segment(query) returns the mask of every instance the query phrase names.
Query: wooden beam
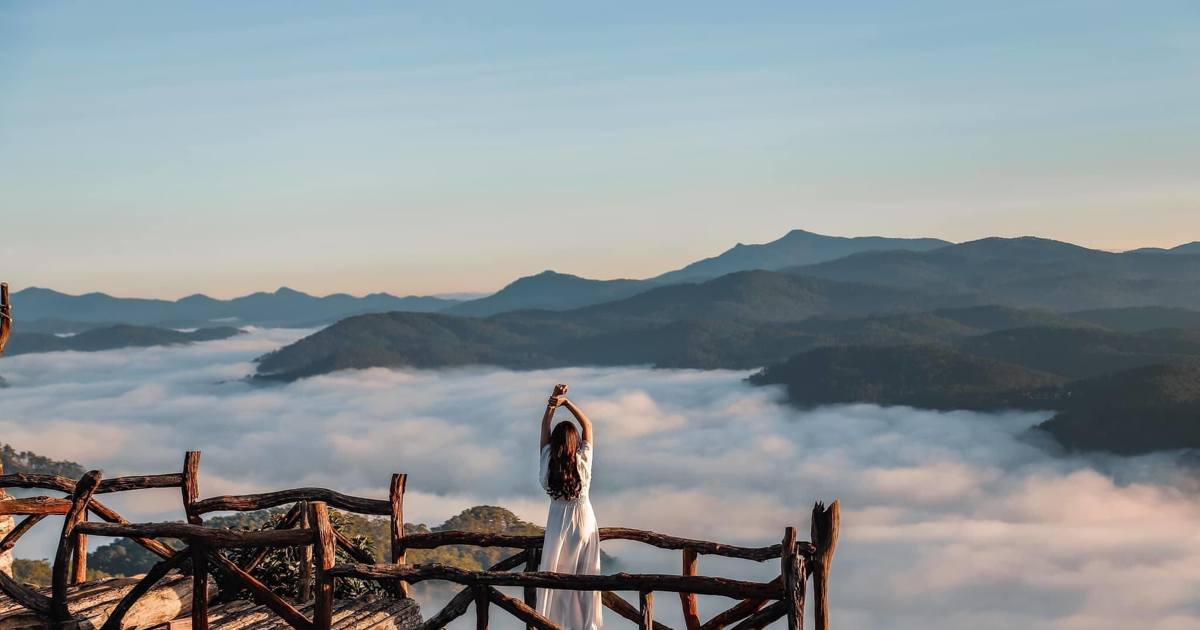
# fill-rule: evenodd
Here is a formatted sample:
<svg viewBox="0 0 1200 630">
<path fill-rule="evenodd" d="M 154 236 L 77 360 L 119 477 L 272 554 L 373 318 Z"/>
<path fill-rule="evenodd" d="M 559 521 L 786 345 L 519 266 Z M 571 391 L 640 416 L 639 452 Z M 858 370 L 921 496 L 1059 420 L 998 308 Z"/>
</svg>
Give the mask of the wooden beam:
<svg viewBox="0 0 1200 630">
<path fill-rule="evenodd" d="M 781 600 L 774 602 L 753 615 L 747 618 L 732 628 L 732 630 L 759 630 L 783 617 L 787 614 L 788 607 L 787 602 Z"/>
<path fill-rule="evenodd" d="M 732 607 L 715 616 L 701 626 L 701 630 L 721 630 L 727 626 L 743 619 L 759 610 L 769 602 L 765 599 L 754 598 L 743 600 Z M 769 583 L 776 586 L 782 586 L 782 577 L 778 576 Z"/>
<path fill-rule="evenodd" d="M 525 550 L 526 561 L 525 572 L 531 572 L 537 571 L 540 567 L 541 548 L 531 548 Z M 537 604 L 536 598 L 537 594 L 537 589 L 531 586 L 525 586 L 523 589 L 524 602 L 528 607 L 536 609 Z M 527 623 L 527 630 L 536 630 L 535 626 Z"/>
<path fill-rule="evenodd" d="M 90 522 L 78 525 L 81 533 L 111 537 L 171 538 L 194 542 L 201 542 L 213 548 L 242 547 L 284 547 L 311 544 L 312 533 L 301 530 L 276 530 L 254 531 L 232 530 L 172 522 L 164 523 L 122 524 Z"/>
<path fill-rule="evenodd" d="M 195 544 L 191 547 L 192 567 L 192 590 L 191 625 L 192 630 L 208 630 L 209 623 L 208 616 L 208 603 L 209 599 L 208 582 L 208 553 L 203 544 Z"/>
<path fill-rule="evenodd" d="M 567 630 L 542 615 L 533 607 L 520 600 L 508 596 L 494 588 L 488 587 L 486 591 L 490 601 L 524 622 L 528 627 L 537 630 Z"/>
<path fill-rule="evenodd" d="M 782 541 L 783 553 L 781 560 L 781 573 L 784 589 L 784 596 L 782 601 L 787 604 L 787 630 L 802 630 L 804 621 L 805 575 L 803 560 L 796 548 L 797 532 L 795 527 L 787 527 Z"/>
<path fill-rule="evenodd" d="M 172 556 L 157 562 L 146 574 L 122 599 L 112 611 L 100 630 L 122 630 L 124 617 L 140 598 L 146 594 L 163 578 L 171 571 L 182 565 L 191 555 L 186 552 L 179 552 Z"/>
<path fill-rule="evenodd" d="M 601 596 L 603 605 L 624 618 L 635 623 L 640 623 L 641 618 L 639 609 L 612 591 L 604 591 Z M 669 627 L 656 620 L 654 623 L 655 630 L 673 630 Z"/>
<path fill-rule="evenodd" d="M 840 501 L 836 500 L 826 509 L 822 502 L 815 503 L 811 524 L 811 534 L 815 549 L 812 568 L 815 603 L 815 630 L 829 630 L 829 618 L 828 583 L 832 561 L 838 544 L 840 524 Z"/>
<path fill-rule="evenodd" d="M 653 592 L 644 590 L 639 592 L 639 607 L 640 611 L 639 630 L 653 630 L 654 625 L 653 602 Z"/>
<path fill-rule="evenodd" d="M 2 355 L 10 337 L 12 328 L 12 311 L 9 292 L 9 285 L 6 283 L 0 283 L 0 355 Z"/>
<path fill-rule="evenodd" d="M 36 497 L 10 499 L 0 502 L 0 515 L 65 515 L 70 511 L 71 501 L 67 499 L 40 496 Z"/>
<path fill-rule="evenodd" d="M 392 475 L 389 490 L 390 532 L 390 559 L 393 564 L 402 565 L 406 564 L 406 548 L 404 544 L 404 498 L 406 490 L 407 474 L 398 473 Z M 398 580 L 394 586 L 396 595 L 400 597 L 409 597 L 409 585 L 402 580 Z"/>
<path fill-rule="evenodd" d="M 491 587 L 474 587 L 472 590 L 474 594 L 474 603 L 476 615 L 476 630 L 488 630 L 489 622 L 489 613 L 490 601 L 488 592 Z"/>
<path fill-rule="evenodd" d="M 318 501 L 309 504 L 309 520 L 315 532 L 314 557 L 316 572 L 316 587 L 314 591 L 314 600 L 313 625 L 316 630 L 331 630 L 334 593 L 334 578 L 329 571 L 335 564 L 336 540 L 329 519 L 327 504 Z"/>
<path fill-rule="evenodd" d="M 554 589 L 592 591 L 615 590 L 637 590 L 677 592 L 684 591 L 707 595 L 717 595 L 734 598 L 747 598 L 752 597 L 775 599 L 782 597 L 782 590 L 776 585 L 717 577 L 619 573 L 614 575 L 582 575 L 546 572 L 513 573 L 489 571 L 471 571 L 439 564 L 423 564 L 400 567 L 389 565 L 348 564 L 334 566 L 330 571 L 337 576 L 379 580 L 402 578 L 412 583 L 428 580 L 444 580 L 471 586 L 483 585 L 494 586 L 529 586 Z"/>
<path fill-rule="evenodd" d="M 172 474 L 116 477 L 102 480 L 94 494 L 100 494 L 145 489 L 176 487 L 182 485 L 182 475 L 176 473 Z M 26 473 L 0 474 L 0 487 L 38 488 L 68 493 L 74 493 L 75 481 L 59 475 L 45 475 Z"/>
<path fill-rule="evenodd" d="M 31 588 L 20 583 L 5 573 L 0 572 L 0 590 L 13 600 L 28 609 L 40 615 L 50 616 L 52 608 L 52 600 Z"/>
<path fill-rule="evenodd" d="M 185 455 L 182 476 L 181 490 L 184 510 L 188 523 L 194 525 L 202 525 L 202 519 L 196 511 L 195 506 L 199 496 L 198 475 L 201 455 L 201 451 L 187 451 Z"/>
<path fill-rule="evenodd" d="M 312 599 L 313 593 L 313 579 L 314 547 L 307 545 L 300 547 L 298 595 L 299 602 L 306 602 Z M 303 530 L 313 529 L 313 524 L 310 517 L 310 511 L 307 502 L 301 502 L 297 504 L 300 508 L 298 527 Z"/>
<path fill-rule="evenodd" d="M 210 549 L 209 559 L 220 568 L 228 573 L 243 586 L 249 590 L 256 601 L 266 606 L 282 618 L 287 623 L 298 630 L 314 630 L 313 624 L 293 606 L 274 593 L 261 582 L 243 570 L 219 552 Z"/>
<path fill-rule="evenodd" d="M 321 488 L 298 488 L 267 493 L 232 496 L 219 496 L 197 501 L 193 506 L 195 513 L 200 515 L 216 511 L 255 511 L 288 504 L 303 500 L 324 502 L 330 507 L 341 509 L 356 513 L 386 516 L 391 514 L 391 506 L 389 501 L 356 497 Z"/>
<path fill-rule="evenodd" d="M 679 592 L 681 602 L 682 612 L 687 630 L 699 630 L 701 623 L 699 618 L 697 598 L 694 593 Z M 698 554 L 693 548 L 685 548 L 682 552 L 682 569 L 681 574 L 687 576 L 693 576 L 697 574 L 698 568 Z"/>
<path fill-rule="evenodd" d="M 70 508 L 65 517 L 52 568 L 51 620 L 60 623 L 73 619 L 68 606 L 67 591 L 71 575 L 70 559 L 78 526 L 85 524 L 83 520 L 86 516 L 88 504 L 101 478 L 101 471 L 93 470 L 84 474 L 76 485 Z"/>
<path fill-rule="evenodd" d="M 12 549 L 20 538 L 31 528 L 47 516 L 44 514 L 35 514 L 27 516 L 23 519 L 10 531 L 5 536 L 0 542 L 0 554 L 4 553 Z"/>
<path fill-rule="evenodd" d="M 421 630 L 441 630 L 452 621 L 463 615 L 468 609 L 474 600 L 475 592 L 469 587 L 463 589 L 452 598 L 438 613 L 431 617 L 422 624 Z"/>
<path fill-rule="evenodd" d="M 276 530 L 282 530 L 289 529 L 295 526 L 299 521 L 302 505 L 306 506 L 306 502 L 296 502 L 281 521 L 275 527 Z M 251 559 L 241 567 L 247 573 L 252 573 L 266 557 L 271 550 L 267 546 L 259 549 Z"/>
</svg>

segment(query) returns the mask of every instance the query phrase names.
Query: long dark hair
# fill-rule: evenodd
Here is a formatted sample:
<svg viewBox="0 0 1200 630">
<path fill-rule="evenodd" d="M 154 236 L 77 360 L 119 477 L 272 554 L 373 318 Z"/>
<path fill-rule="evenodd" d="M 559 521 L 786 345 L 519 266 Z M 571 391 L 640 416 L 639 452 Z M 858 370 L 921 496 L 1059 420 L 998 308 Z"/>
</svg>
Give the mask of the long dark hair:
<svg viewBox="0 0 1200 630">
<path fill-rule="evenodd" d="M 577 463 L 577 455 L 580 443 L 580 436 L 573 423 L 568 421 L 557 424 L 551 433 L 547 485 L 547 491 L 552 498 L 569 501 L 579 498 L 582 486 Z"/>
</svg>

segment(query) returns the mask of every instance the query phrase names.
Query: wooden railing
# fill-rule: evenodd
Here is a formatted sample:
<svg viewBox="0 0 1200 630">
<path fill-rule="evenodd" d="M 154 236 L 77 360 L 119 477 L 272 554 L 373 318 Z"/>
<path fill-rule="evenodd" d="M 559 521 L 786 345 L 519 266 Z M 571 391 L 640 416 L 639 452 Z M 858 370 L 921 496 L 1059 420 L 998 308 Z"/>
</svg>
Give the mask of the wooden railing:
<svg viewBox="0 0 1200 630">
<path fill-rule="evenodd" d="M 486 630 L 491 603 L 510 613 L 534 630 L 565 630 L 536 611 L 536 588 L 601 592 L 603 605 L 646 630 L 672 630 L 654 619 L 654 592 L 678 592 L 687 630 L 757 630 L 786 616 L 789 630 L 799 630 L 803 624 L 808 577 L 813 578 L 815 628 L 829 628 L 828 575 L 838 536 L 839 504 L 816 504 L 812 513 L 812 542 L 797 541 L 797 529 L 788 526 L 780 543 L 762 547 L 744 547 L 626 528 L 600 528 L 601 540 L 629 540 L 682 553 L 681 575 L 646 574 L 578 575 L 538 571 L 543 537 L 457 531 L 405 535 L 402 516 L 407 475 L 393 475 L 387 500 L 356 497 L 320 488 L 301 488 L 268 493 L 198 499 L 199 452 L 187 452 L 182 473 L 103 479 L 99 471 L 90 471 L 77 481 L 57 476 L 18 474 L 0 475 L 0 492 L 5 488 L 35 488 L 67 493 L 67 498 L 37 497 L 0 501 L 0 514 L 24 515 L 24 519 L 0 541 L 0 553 L 9 550 L 30 529 L 51 514 L 65 517 L 53 563 L 50 598 L 0 573 L 0 590 L 18 603 L 58 624 L 74 620 L 68 606 L 69 586 L 86 580 L 87 536 L 131 538 L 161 558 L 113 610 L 101 630 L 119 630 L 127 611 L 173 570 L 190 570 L 193 579 L 191 617 L 194 630 L 208 630 L 209 575 L 226 595 L 242 589 L 297 630 L 327 630 L 331 625 L 335 580 L 357 578 L 384 582 L 394 597 L 408 597 L 410 584 L 434 579 L 466 586 L 440 611 L 424 622 L 422 630 L 439 630 L 474 605 L 478 630 Z M 132 524 L 99 501 L 96 495 L 143 489 L 180 487 L 186 522 Z M 314 602 L 311 619 L 253 575 L 271 549 L 294 546 L 301 549 L 299 599 Z M 329 508 L 390 518 L 390 562 L 382 564 L 331 525 Z M 482 572 L 438 564 L 407 565 L 408 549 L 432 549 L 449 545 L 512 548 L 518 552 Z M 780 560 L 780 575 L 767 583 L 698 575 L 699 556 L 710 555 L 760 562 Z M 272 530 L 242 531 L 204 526 L 203 515 L 220 511 L 253 511 L 290 505 L 290 509 Z M 739 600 L 732 607 L 701 623 L 696 595 L 717 595 Z M 255 550 L 239 565 L 221 550 L 246 547 Z M 523 587 L 523 599 L 507 596 L 496 587 Z M 639 593 L 636 606 L 617 594 L 619 590 Z M 341 549 L 355 562 L 336 565 L 336 550 Z M 176 551 L 158 539 L 182 540 L 184 547 Z M 90 513 L 102 521 L 87 521 Z"/>
</svg>

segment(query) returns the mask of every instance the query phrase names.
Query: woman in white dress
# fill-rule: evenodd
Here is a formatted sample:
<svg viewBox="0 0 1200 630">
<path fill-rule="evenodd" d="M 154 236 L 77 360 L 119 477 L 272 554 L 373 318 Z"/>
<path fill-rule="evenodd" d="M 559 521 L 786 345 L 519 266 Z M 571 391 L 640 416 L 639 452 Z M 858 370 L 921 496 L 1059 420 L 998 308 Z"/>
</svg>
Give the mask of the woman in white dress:
<svg viewBox="0 0 1200 630">
<path fill-rule="evenodd" d="M 600 574 L 600 542 L 597 523 L 588 495 L 591 480 L 594 432 L 590 419 L 575 405 L 565 397 L 567 386 L 559 384 L 555 388 L 542 419 L 540 436 L 540 479 L 542 486 L 552 499 L 547 520 L 540 567 L 540 571 L 592 575 Z M 537 611 L 568 630 L 602 630 L 601 593 L 597 591 L 582 591 L 539 589 L 537 596 Z M 578 431 L 572 422 L 564 421 L 551 428 L 555 410 L 561 406 L 567 408 L 579 422 L 582 432 Z"/>
</svg>

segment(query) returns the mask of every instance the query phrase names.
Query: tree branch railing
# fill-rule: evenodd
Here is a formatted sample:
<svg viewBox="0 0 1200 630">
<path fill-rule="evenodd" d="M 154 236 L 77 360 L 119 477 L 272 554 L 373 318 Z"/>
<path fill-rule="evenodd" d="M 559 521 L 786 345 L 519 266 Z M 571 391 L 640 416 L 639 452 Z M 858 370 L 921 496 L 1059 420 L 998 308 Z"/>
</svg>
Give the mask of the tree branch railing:
<svg viewBox="0 0 1200 630">
<path fill-rule="evenodd" d="M 811 542 L 797 541 L 796 528 L 787 527 L 781 544 L 750 547 L 672 536 L 646 530 L 612 527 L 599 529 L 601 540 L 627 540 L 682 553 L 681 574 L 577 575 L 538 571 L 543 537 L 462 531 L 404 533 L 403 509 L 406 475 L 393 475 L 387 500 L 357 497 L 321 488 L 301 488 L 265 493 L 198 499 L 199 452 L 187 452 L 182 473 L 102 479 L 98 471 L 91 471 L 77 482 L 60 476 L 19 474 L 0 475 L 0 488 L 38 488 L 69 493 L 69 498 L 38 497 L 0 501 L 0 514 L 23 514 L 27 517 L 0 541 L 0 554 L 49 514 L 65 516 L 53 570 L 51 598 L 0 575 L 0 590 L 22 605 L 59 623 L 72 620 L 67 605 L 67 586 L 85 580 L 87 536 L 129 537 L 164 558 L 118 603 L 101 630 L 119 630 L 124 614 L 170 572 L 184 567 L 190 559 L 193 582 L 192 628 L 206 630 L 210 572 L 226 596 L 243 588 L 296 630 L 325 630 L 330 628 L 335 580 L 349 578 L 372 580 L 389 585 L 392 596 L 408 596 L 408 585 L 433 580 L 448 581 L 466 587 L 425 622 L 421 630 L 439 630 L 474 606 L 479 630 L 487 630 L 488 608 L 493 604 L 525 623 L 529 630 L 564 630 L 536 610 L 536 589 L 599 591 L 603 605 L 644 630 L 673 630 L 654 619 L 654 592 L 678 593 L 686 630 L 757 630 L 786 617 L 788 630 L 802 630 L 809 577 L 813 585 L 815 628 L 829 629 L 828 576 L 838 538 L 840 506 L 817 503 L 812 512 Z M 132 524 L 95 499 L 97 494 L 173 486 L 180 488 L 187 522 Z M 273 548 L 300 547 L 308 571 L 302 570 L 300 593 L 314 602 L 311 620 L 252 574 Z M 331 526 L 329 508 L 390 518 L 390 562 L 380 562 Z M 518 551 L 485 570 L 474 571 L 438 564 L 406 564 L 408 549 L 434 549 L 449 545 L 510 548 Z M 764 583 L 698 574 L 700 557 L 706 555 L 761 562 L 780 560 L 780 575 Z M 204 526 L 202 515 L 220 511 L 254 511 L 292 505 L 273 529 L 246 531 Z M 703 623 L 699 617 L 696 595 L 728 597 L 739 601 Z M 241 566 L 223 554 L 222 549 L 253 549 Z M 496 587 L 523 588 L 524 598 L 510 597 Z M 335 564 L 336 550 L 343 549 L 354 562 Z M 184 548 L 176 551 L 161 542 L 163 538 L 183 541 Z M 621 591 L 637 592 L 637 606 L 616 593 Z M 105 522 L 86 520 L 90 512 Z"/>
</svg>

